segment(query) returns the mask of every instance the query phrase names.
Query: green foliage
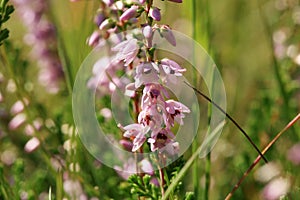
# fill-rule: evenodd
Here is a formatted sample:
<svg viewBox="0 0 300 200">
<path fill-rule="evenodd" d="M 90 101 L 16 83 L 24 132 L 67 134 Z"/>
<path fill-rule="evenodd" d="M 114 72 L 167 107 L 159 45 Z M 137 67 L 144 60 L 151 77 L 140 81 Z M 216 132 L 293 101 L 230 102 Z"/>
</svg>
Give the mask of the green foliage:
<svg viewBox="0 0 300 200">
<path fill-rule="evenodd" d="M 10 16 L 13 12 L 14 11 L 14 7 L 11 5 L 7 5 L 7 4 L 9 0 L 1 0 L 0 5 L 0 47 L 3 43 L 3 41 L 9 37 L 9 30 L 5 28 L 3 29 L 2 30 L 2 25 L 9 20 Z"/>
<path fill-rule="evenodd" d="M 155 200 L 159 199 L 161 195 L 157 186 L 150 182 L 152 177 L 149 175 L 145 175 L 142 177 L 139 175 L 134 174 L 136 175 L 131 175 L 128 180 L 128 181 L 130 184 L 131 189 L 130 190 L 131 194 L 141 196 L 139 197 L 144 197 L 148 199 Z"/>
</svg>

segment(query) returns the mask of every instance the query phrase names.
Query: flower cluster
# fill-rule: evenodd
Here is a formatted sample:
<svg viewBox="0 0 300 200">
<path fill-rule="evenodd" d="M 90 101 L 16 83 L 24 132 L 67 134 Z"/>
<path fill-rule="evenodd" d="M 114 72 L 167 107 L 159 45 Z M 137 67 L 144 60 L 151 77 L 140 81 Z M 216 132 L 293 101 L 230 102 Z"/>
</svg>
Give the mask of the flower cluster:
<svg viewBox="0 0 300 200">
<path fill-rule="evenodd" d="M 23 20 L 23 22 L 28 31 L 24 38 L 25 42 L 32 47 L 32 54 L 33 58 L 38 60 L 38 66 L 40 67 L 39 78 L 40 83 L 45 86 L 48 92 L 53 93 L 58 92 L 59 88 L 59 82 L 63 77 L 63 72 L 61 63 L 58 54 L 56 44 L 56 31 L 54 26 L 49 20 L 45 18 L 45 13 L 48 7 L 47 2 L 42 0 L 13 0 L 20 15 Z"/>
<path fill-rule="evenodd" d="M 149 143 L 151 152 L 157 151 L 166 155 L 176 155 L 179 150 L 179 143 L 175 141 L 175 137 L 172 130 L 176 123 L 183 126 L 183 119 L 190 110 L 183 104 L 170 98 L 167 89 L 169 83 L 176 84 L 177 80 L 186 70 L 173 60 L 166 58 L 159 60 L 155 59 L 154 53 L 155 49 L 153 42 L 154 33 L 157 33 L 168 41 L 171 45 L 176 46 L 176 40 L 169 26 L 156 24 L 155 21 L 161 21 L 161 16 L 160 9 L 154 6 L 152 1 L 139 0 L 123 1 L 103 0 L 99 10 L 95 18 L 95 23 L 98 28 L 88 39 L 88 45 L 95 47 L 103 46 L 109 39 L 112 44 L 109 53 L 111 62 L 105 68 L 106 73 L 98 72 L 99 64 L 95 64 L 92 77 L 87 84 L 91 88 L 101 87 L 97 90 L 108 94 L 114 91 L 116 87 L 124 89 L 122 84 L 115 74 L 117 70 L 123 69 L 127 75 L 133 77 L 134 81 L 126 85 L 124 93 L 134 99 L 138 105 L 135 110 L 138 115 L 135 123 L 121 128 L 125 131 L 121 143 L 133 152 L 142 151 L 142 147 L 145 142 Z M 119 34 L 112 40 L 110 36 L 114 33 L 122 33 L 130 28 L 137 28 L 140 24 L 141 31 L 132 33 L 132 34 L 127 33 L 123 35 Z M 140 16 L 145 14 L 145 23 L 142 22 Z M 181 3 L 181 0 L 169 0 L 176 3 Z M 143 90 L 142 95 L 137 91 Z M 100 65 L 106 63 L 101 60 Z"/>
</svg>

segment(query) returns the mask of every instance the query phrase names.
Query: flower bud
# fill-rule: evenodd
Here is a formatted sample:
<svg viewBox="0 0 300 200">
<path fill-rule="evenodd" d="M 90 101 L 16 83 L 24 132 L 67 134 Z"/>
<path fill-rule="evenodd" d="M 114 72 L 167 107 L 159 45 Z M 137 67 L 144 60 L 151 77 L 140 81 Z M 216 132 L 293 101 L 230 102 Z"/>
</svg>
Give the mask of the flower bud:
<svg viewBox="0 0 300 200">
<path fill-rule="evenodd" d="M 149 14 L 154 20 L 159 21 L 161 20 L 161 15 L 160 11 L 157 7 L 153 7 L 151 8 L 150 9 Z"/>
<path fill-rule="evenodd" d="M 114 27 L 115 25 L 115 23 L 112 19 L 108 18 L 109 19 L 104 20 L 99 27 L 101 31 L 102 30 L 106 30 Z"/>
<path fill-rule="evenodd" d="M 152 35 L 152 30 L 151 26 L 148 25 L 144 27 L 142 32 L 143 32 L 144 37 L 146 38 L 150 38 Z"/>
<path fill-rule="evenodd" d="M 137 12 L 138 6 L 134 6 L 136 5 L 133 6 L 125 11 L 120 17 L 120 20 L 123 21 L 128 20 L 136 16 L 137 14 Z"/>
<path fill-rule="evenodd" d="M 90 37 L 88 38 L 87 42 L 89 46 L 97 46 L 98 43 L 100 38 L 100 33 L 98 31 L 94 31 Z"/>
<path fill-rule="evenodd" d="M 94 23 L 97 24 L 98 28 L 105 19 L 105 16 L 101 13 L 99 14 L 97 14 L 94 19 Z"/>
<path fill-rule="evenodd" d="M 173 34 L 172 30 L 167 26 L 162 26 L 160 30 L 162 35 L 168 42 L 174 46 L 176 46 L 176 40 L 174 35 Z"/>
</svg>

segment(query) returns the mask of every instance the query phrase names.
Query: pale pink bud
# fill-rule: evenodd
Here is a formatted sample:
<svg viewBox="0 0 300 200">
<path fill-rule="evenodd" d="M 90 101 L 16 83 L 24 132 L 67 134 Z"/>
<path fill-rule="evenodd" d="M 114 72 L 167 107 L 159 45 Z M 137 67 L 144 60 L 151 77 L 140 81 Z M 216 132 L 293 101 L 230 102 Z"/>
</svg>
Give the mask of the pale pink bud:
<svg viewBox="0 0 300 200">
<path fill-rule="evenodd" d="M 106 30 L 114 27 L 115 26 L 115 22 L 111 19 L 110 18 L 105 20 L 104 20 L 99 27 L 100 30 Z"/>
<path fill-rule="evenodd" d="M 108 108 L 104 108 L 100 110 L 100 113 L 104 118 L 109 119 L 112 117 L 112 113 L 110 109 Z"/>
<path fill-rule="evenodd" d="M 288 159 L 293 163 L 296 165 L 300 165 L 300 143 L 297 144 L 293 146 L 293 147 L 289 149 L 288 154 Z"/>
<path fill-rule="evenodd" d="M 119 145 L 122 145 L 125 150 L 130 151 L 131 151 L 133 147 L 133 143 L 131 141 L 123 139 L 121 139 L 119 143 L 121 144 Z"/>
<path fill-rule="evenodd" d="M 176 46 L 176 40 L 174 35 L 173 34 L 172 30 L 167 26 L 163 26 L 161 29 L 161 33 L 164 38 L 171 44 L 174 46 Z"/>
<path fill-rule="evenodd" d="M 151 8 L 150 9 L 149 14 L 154 20 L 159 21 L 161 20 L 161 15 L 160 11 L 157 7 L 153 7 Z"/>
<path fill-rule="evenodd" d="M 138 6 L 133 5 L 132 7 L 128 9 L 120 16 L 120 20 L 123 21 L 128 20 L 135 17 L 137 14 L 137 12 Z"/>
<path fill-rule="evenodd" d="M 182 0 L 167 0 L 169 1 L 177 3 L 182 3 Z"/>
<path fill-rule="evenodd" d="M 147 1 L 145 0 L 139 0 L 140 3 L 143 4 Z"/>
<path fill-rule="evenodd" d="M 100 33 L 98 31 L 94 31 L 90 37 L 88 38 L 87 42 L 89 46 L 96 46 L 98 44 L 100 37 Z"/>
<path fill-rule="evenodd" d="M 38 138 L 34 137 L 32 138 L 26 143 L 24 148 L 26 152 L 30 153 L 31 152 L 32 152 L 37 149 L 40 144 L 40 142 Z"/>
<path fill-rule="evenodd" d="M 21 113 L 17 115 L 9 122 L 8 126 L 10 130 L 14 130 L 16 129 L 23 124 L 26 120 L 26 115 L 23 113 Z"/>
<path fill-rule="evenodd" d="M 143 30 L 143 34 L 145 38 L 150 38 L 152 35 L 152 27 L 148 25 L 144 27 Z"/>
<path fill-rule="evenodd" d="M 22 101 L 20 100 L 18 101 L 12 106 L 10 111 L 12 115 L 16 115 L 18 113 L 22 112 L 24 109 L 24 105 Z M 24 101 L 26 104 L 27 106 L 28 104 L 28 100 L 26 99 L 24 99 Z"/>
</svg>

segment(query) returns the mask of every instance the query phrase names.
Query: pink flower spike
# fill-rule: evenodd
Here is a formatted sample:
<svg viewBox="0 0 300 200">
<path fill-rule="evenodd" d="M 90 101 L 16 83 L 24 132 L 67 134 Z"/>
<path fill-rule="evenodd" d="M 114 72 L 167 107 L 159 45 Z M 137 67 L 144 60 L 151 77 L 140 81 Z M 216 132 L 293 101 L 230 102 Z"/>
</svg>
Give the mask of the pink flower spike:
<svg viewBox="0 0 300 200">
<path fill-rule="evenodd" d="M 132 7 L 128 9 L 120 16 L 120 20 L 123 21 L 125 21 L 135 17 L 137 14 L 137 12 L 138 6 L 134 5 Z"/>
<path fill-rule="evenodd" d="M 156 7 L 151 7 L 149 13 L 149 14 L 154 20 L 159 21 L 161 20 L 161 15 L 160 10 Z"/>
<path fill-rule="evenodd" d="M 169 1 L 177 3 L 182 3 L 184 1 L 180 0 L 167 0 Z"/>
</svg>

